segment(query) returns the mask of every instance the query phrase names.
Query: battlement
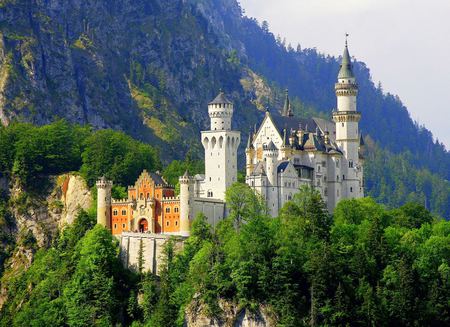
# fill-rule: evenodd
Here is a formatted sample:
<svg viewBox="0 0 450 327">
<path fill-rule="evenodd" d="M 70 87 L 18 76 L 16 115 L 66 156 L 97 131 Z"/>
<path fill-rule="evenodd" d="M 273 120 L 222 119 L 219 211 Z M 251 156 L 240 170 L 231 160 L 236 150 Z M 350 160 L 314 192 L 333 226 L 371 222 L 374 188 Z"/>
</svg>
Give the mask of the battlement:
<svg viewBox="0 0 450 327">
<path fill-rule="evenodd" d="M 97 180 L 96 184 L 97 188 L 111 188 L 113 184 L 113 182 L 112 181 L 105 179 L 107 178 L 103 176 L 98 180 Z"/>
<path fill-rule="evenodd" d="M 163 197 L 161 201 L 164 202 L 168 202 L 179 201 L 179 197 L 178 196 L 176 197 Z"/>
<path fill-rule="evenodd" d="M 127 199 L 112 199 L 112 204 L 129 204 L 132 202 Z"/>
</svg>

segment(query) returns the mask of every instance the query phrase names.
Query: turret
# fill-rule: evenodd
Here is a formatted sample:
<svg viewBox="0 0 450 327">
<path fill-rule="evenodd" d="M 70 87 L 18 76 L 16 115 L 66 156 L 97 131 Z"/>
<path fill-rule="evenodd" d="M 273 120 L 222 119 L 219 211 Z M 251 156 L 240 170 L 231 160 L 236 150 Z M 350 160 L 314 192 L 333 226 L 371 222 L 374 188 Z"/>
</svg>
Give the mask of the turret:
<svg viewBox="0 0 450 327">
<path fill-rule="evenodd" d="M 286 128 L 283 131 L 283 143 L 280 150 L 281 150 L 281 155 L 282 159 L 287 159 L 290 157 L 291 151 L 291 146 L 288 140 Z"/>
<path fill-rule="evenodd" d="M 231 130 L 231 121 L 233 113 L 233 103 L 225 96 L 224 92 L 220 91 L 216 98 L 208 104 L 208 110 L 209 116 L 211 120 L 211 130 Z"/>
<path fill-rule="evenodd" d="M 237 181 L 237 150 L 240 143 L 240 132 L 231 130 L 231 123 L 233 111 L 233 105 L 231 101 L 227 99 L 224 93 L 220 92 L 216 98 L 208 104 L 208 111 L 211 121 L 211 129 L 207 131 L 202 131 L 202 142 L 205 152 L 205 178 L 204 189 L 206 197 L 216 199 L 225 200 L 225 193 L 227 188 Z"/>
<path fill-rule="evenodd" d="M 245 148 L 246 158 L 246 176 L 250 176 L 252 173 L 254 169 L 254 160 L 255 150 L 252 141 L 252 137 L 253 139 L 252 133 L 249 133 L 249 135 L 246 150 Z"/>
<path fill-rule="evenodd" d="M 357 167 L 359 167 L 359 122 L 361 118 L 361 114 L 357 110 L 357 103 L 356 99 L 358 92 L 358 88 L 354 74 L 348 47 L 347 40 L 346 40 L 340 68 L 335 86 L 335 91 L 337 99 L 337 110 L 333 112 L 333 120 L 336 125 L 336 142 L 343 153 L 346 160 L 341 172 L 346 177 L 343 181 L 342 196 L 350 198 L 356 197 L 360 197 L 362 193 L 360 187 L 362 175 L 358 174 Z"/>
<path fill-rule="evenodd" d="M 106 228 L 111 229 L 111 191 L 113 183 L 109 181 L 103 176 L 98 180 L 96 184 L 97 188 L 97 223 L 105 227 Z"/>
<path fill-rule="evenodd" d="M 270 141 L 270 143 L 263 148 L 263 155 L 266 162 L 266 173 L 270 184 L 274 186 L 276 186 L 277 182 L 277 167 L 276 167 L 278 160 L 278 150 L 272 141 Z"/>
<path fill-rule="evenodd" d="M 290 117 L 294 116 L 292 111 L 289 96 L 288 89 L 286 89 L 285 94 L 285 100 L 283 108 L 283 116 Z"/>
<path fill-rule="evenodd" d="M 192 204 L 193 188 L 193 183 L 187 171 L 179 178 L 180 190 L 180 197 L 179 195 L 180 203 L 180 235 L 185 236 L 190 236 L 190 224 L 192 212 L 191 208 Z"/>
</svg>

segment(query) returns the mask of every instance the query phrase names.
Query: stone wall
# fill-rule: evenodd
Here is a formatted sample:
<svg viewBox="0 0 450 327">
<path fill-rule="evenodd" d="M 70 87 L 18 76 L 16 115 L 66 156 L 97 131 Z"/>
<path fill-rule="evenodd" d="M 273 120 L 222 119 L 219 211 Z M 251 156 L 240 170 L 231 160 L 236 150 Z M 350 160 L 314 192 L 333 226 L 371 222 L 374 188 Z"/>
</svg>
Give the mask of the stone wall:
<svg viewBox="0 0 450 327">
<path fill-rule="evenodd" d="M 172 237 L 175 241 L 176 250 L 181 250 L 184 238 L 178 236 L 176 237 L 168 235 L 145 233 L 138 233 L 126 232 L 117 237 L 120 241 L 121 259 L 125 267 L 137 271 L 139 267 L 139 258 L 142 252 L 143 265 L 142 266 L 144 272 L 150 272 L 158 275 L 162 266 L 163 256 L 163 249 L 166 242 Z"/>
</svg>

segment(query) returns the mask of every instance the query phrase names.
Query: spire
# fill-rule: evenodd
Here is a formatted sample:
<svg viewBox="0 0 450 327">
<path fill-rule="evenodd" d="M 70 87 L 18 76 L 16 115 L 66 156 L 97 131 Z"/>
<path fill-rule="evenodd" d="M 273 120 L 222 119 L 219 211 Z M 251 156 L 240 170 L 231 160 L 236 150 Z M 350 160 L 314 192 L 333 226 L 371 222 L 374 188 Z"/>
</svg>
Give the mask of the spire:
<svg viewBox="0 0 450 327">
<path fill-rule="evenodd" d="M 350 78 L 354 78 L 352 62 L 351 64 L 351 58 L 348 49 L 348 44 L 347 40 L 348 34 L 346 34 L 345 46 L 343 54 L 339 72 L 338 77 L 340 79 Z"/>
<path fill-rule="evenodd" d="M 287 132 L 285 128 L 283 131 L 283 147 L 285 147 L 289 146 L 289 144 L 287 138 Z"/>
<path fill-rule="evenodd" d="M 292 117 L 293 115 L 293 111 L 292 113 L 291 107 L 288 90 L 287 88 L 285 91 L 285 100 L 283 108 L 282 115 L 288 117 Z"/>
<path fill-rule="evenodd" d="M 252 139 L 252 132 L 250 132 L 249 135 L 247 145 L 247 149 L 249 149 L 253 148 Z"/>
</svg>

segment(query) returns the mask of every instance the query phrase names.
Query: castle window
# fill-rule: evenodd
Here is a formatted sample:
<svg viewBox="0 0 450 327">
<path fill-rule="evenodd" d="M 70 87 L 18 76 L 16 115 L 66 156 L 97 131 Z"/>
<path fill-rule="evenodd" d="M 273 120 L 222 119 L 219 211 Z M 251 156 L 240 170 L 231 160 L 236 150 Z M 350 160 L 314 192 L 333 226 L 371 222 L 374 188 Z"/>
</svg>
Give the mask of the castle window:
<svg viewBox="0 0 450 327">
<path fill-rule="evenodd" d="M 122 215 L 126 215 L 127 213 L 126 209 L 123 209 L 122 211 Z"/>
<path fill-rule="evenodd" d="M 344 127 L 344 123 L 342 123 L 342 127 Z"/>
<path fill-rule="evenodd" d="M 143 200 L 144 196 L 144 194 L 142 193 L 140 193 L 140 200 Z"/>
<path fill-rule="evenodd" d="M 339 182 L 339 175 L 336 176 L 337 182 Z"/>
<path fill-rule="evenodd" d="M 342 179 L 345 180 L 345 176 L 344 174 Z"/>
<path fill-rule="evenodd" d="M 114 229 L 117 229 L 117 224 L 114 224 Z"/>
<path fill-rule="evenodd" d="M 169 226 L 170 225 L 170 221 L 167 221 L 166 224 L 166 226 Z"/>
<path fill-rule="evenodd" d="M 151 198 L 150 197 L 150 193 L 147 193 L 147 199 Z"/>
<path fill-rule="evenodd" d="M 122 223 L 122 227 L 124 230 L 126 225 L 124 223 L 123 225 Z"/>
<path fill-rule="evenodd" d="M 118 215 L 118 210 L 116 209 L 113 210 L 113 215 L 116 216 Z"/>
<path fill-rule="evenodd" d="M 170 207 L 167 207 L 165 210 L 166 213 L 170 213 Z"/>
<path fill-rule="evenodd" d="M 353 188 L 351 186 L 350 188 L 350 192 L 353 192 Z"/>
<path fill-rule="evenodd" d="M 177 207 L 175 207 L 174 210 L 175 213 L 178 213 L 179 212 L 179 208 Z"/>
<path fill-rule="evenodd" d="M 351 159 L 349 162 L 349 168 L 353 168 L 353 162 Z"/>
<path fill-rule="evenodd" d="M 175 221 L 175 226 L 178 226 L 178 221 Z"/>
</svg>

